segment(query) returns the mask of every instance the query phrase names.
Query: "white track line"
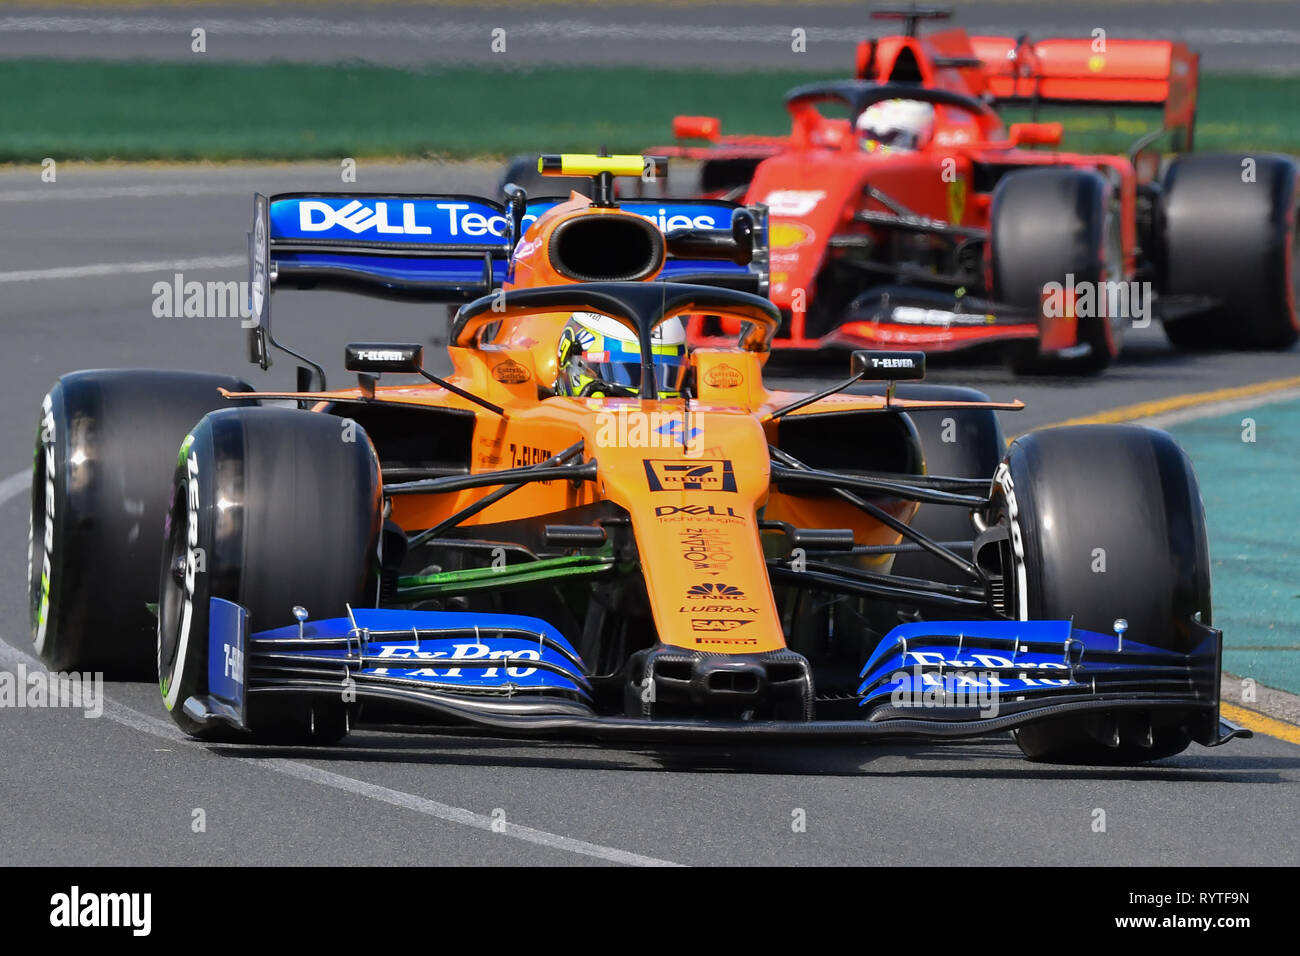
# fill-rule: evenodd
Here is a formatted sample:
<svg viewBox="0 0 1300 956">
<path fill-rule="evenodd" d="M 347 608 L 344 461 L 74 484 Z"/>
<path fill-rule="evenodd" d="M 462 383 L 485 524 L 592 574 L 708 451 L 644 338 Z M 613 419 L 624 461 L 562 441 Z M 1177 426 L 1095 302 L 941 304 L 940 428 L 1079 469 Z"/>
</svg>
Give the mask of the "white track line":
<svg viewBox="0 0 1300 956">
<path fill-rule="evenodd" d="M 463 44 L 480 41 L 486 53 L 494 29 L 502 25 L 495 20 L 450 23 L 433 18 L 419 21 L 374 20 L 335 20 L 305 16 L 228 18 L 206 16 L 196 9 L 183 19 L 153 16 L 0 16 L 0 34 L 69 34 L 170 35 L 183 38 L 187 49 L 192 26 L 203 26 L 209 38 L 221 36 L 277 36 L 440 41 Z M 760 42 L 790 44 L 793 25 L 725 25 L 642 23 L 611 24 L 578 18 L 552 20 L 516 20 L 509 28 L 511 35 L 526 39 L 571 41 L 575 39 L 657 41 Z M 859 38 L 838 28 L 814 27 L 805 29 L 809 40 L 857 44 Z"/>
<path fill-rule="evenodd" d="M 249 758 L 246 762 L 281 774 L 366 798 L 452 823 L 488 831 L 548 848 L 594 858 L 611 863 L 636 866 L 675 866 L 679 864 L 569 837 L 514 823 L 496 821 L 491 817 L 414 794 L 396 790 L 353 778 L 298 761 L 281 758 Z M 204 745 L 187 737 L 171 722 L 141 713 L 116 701 L 106 699 L 104 715 L 119 724 L 182 746 L 203 750 Z M 30 673 L 45 669 L 36 658 L 0 638 L 0 664 L 11 669 L 22 663 Z M 30 471 L 22 471 L 0 481 L 0 505 L 26 491 L 30 483 Z"/>
<path fill-rule="evenodd" d="M 27 491 L 30 486 L 32 470 L 29 468 L 14 474 L 0 481 L 0 506 L 12 498 Z"/>
<path fill-rule="evenodd" d="M 123 13 L 112 15 L 12 15 L 0 17 L 0 34 L 172 35 L 183 41 L 188 51 L 191 28 L 202 25 L 209 37 L 226 36 L 336 37 L 357 40 L 377 39 L 433 41 L 461 44 L 480 42 L 486 53 L 492 30 L 502 25 L 497 19 L 467 20 L 448 22 L 432 17 L 420 20 L 350 20 L 303 16 L 252 16 L 240 18 L 211 16 L 198 9 L 171 16 Z M 652 22 L 603 23 L 580 17 L 541 19 L 516 18 L 508 29 L 511 36 L 526 40 L 622 40 L 648 43 L 694 41 L 717 43 L 756 43 L 789 44 L 795 24 L 703 24 Z M 1182 27 L 1175 25 L 1157 29 L 1135 27 L 1118 31 L 1128 39 L 1176 39 L 1196 46 L 1217 45 L 1247 46 L 1300 44 L 1300 30 L 1277 27 L 1237 28 L 1202 26 Z M 804 27 L 807 40 L 815 42 L 856 45 L 861 35 L 838 26 Z M 967 30 L 971 34 L 1008 32 L 1005 22 L 968 23 Z M 1078 26 L 1041 24 L 1036 33 L 1043 36 L 1080 33 Z"/>
<path fill-rule="evenodd" d="M 61 186 L 56 183 L 21 189 L 0 190 L 0 202 L 23 202 L 53 200 L 87 200 L 186 197 L 201 195 L 242 195 L 258 187 L 259 182 L 251 179 L 247 183 L 237 182 L 226 184 L 188 184 L 184 183 L 129 186 L 125 185 L 92 187 Z"/>
<path fill-rule="evenodd" d="M 277 773 L 418 813 L 447 822 L 484 830 L 544 847 L 622 865 L 656 867 L 680 866 L 673 862 L 593 843 L 506 821 L 498 821 L 489 816 L 406 792 L 396 790 L 340 774 L 299 761 L 282 758 L 263 758 L 249 757 L 245 762 Z M 165 740 L 171 744 L 198 750 L 207 750 L 205 745 L 186 736 L 172 723 L 140 712 L 111 699 L 106 699 L 103 716 L 114 722 L 140 732 Z M 45 670 L 36 658 L 0 639 L 0 665 L 12 670 L 22 663 L 29 674 Z"/>
<path fill-rule="evenodd" d="M 245 264 L 248 260 L 243 256 L 230 255 L 201 257 L 176 260 L 163 260 L 94 264 L 79 266 L 55 267 L 46 269 L 0 272 L 0 283 L 51 280 L 61 280 L 127 274 L 227 268 Z"/>
</svg>

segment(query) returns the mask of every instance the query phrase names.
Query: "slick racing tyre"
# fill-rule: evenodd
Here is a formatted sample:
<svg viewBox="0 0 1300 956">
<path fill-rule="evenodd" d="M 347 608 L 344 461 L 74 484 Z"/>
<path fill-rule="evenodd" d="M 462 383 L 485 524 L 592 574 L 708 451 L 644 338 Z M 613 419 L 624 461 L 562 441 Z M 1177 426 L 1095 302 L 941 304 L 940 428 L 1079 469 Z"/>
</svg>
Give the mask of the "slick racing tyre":
<svg viewBox="0 0 1300 956">
<path fill-rule="evenodd" d="M 995 410 L 974 408 L 908 411 L 921 441 L 927 474 L 956 477 L 991 479 L 1005 451 L 1003 434 Z M 922 503 L 910 525 L 933 540 L 941 542 L 970 542 L 976 534 L 970 511 L 964 508 Z M 947 563 L 926 552 L 901 552 L 893 559 L 892 574 L 955 584 L 970 584 L 970 579 Z M 989 396 L 975 389 L 953 386 L 899 383 L 895 392 L 898 399 L 965 402 L 988 402 Z M 862 391 L 868 394 L 884 394 L 883 388 L 873 386 Z"/>
<path fill-rule="evenodd" d="M 1045 429 L 1019 438 L 1011 446 L 995 477 L 989 523 L 1011 527 L 1004 611 L 1019 620 L 1071 619 L 1076 627 L 1109 635 L 1117 618 L 1128 621 L 1127 636 L 1144 644 L 1184 653 L 1192 651 L 1192 616 L 1211 624 L 1210 567 L 1205 521 L 1198 485 L 1187 457 L 1167 433 L 1135 426 L 1091 425 Z M 1019 729 L 1014 736 L 1022 751 L 1034 761 L 1087 764 L 1132 764 L 1180 753 L 1193 737 L 1185 715 L 1124 712 L 1047 721 Z"/>
<path fill-rule="evenodd" d="M 157 549 L 168 507 L 169 483 L 177 448 L 191 426 L 210 410 L 230 404 L 220 396 L 218 388 L 244 393 L 252 388 L 237 378 L 193 372 L 162 370 L 101 370 L 76 372 L 60 378 L 43 401 L 37 433 L 32 476 L 28 579 L 31 632 L 37 654 L 51 670 L 98 670 L 113 678 L 143 677 L 153 671 L 155 618 L 151 608 L 157 601 Z"/>
<path fill-rule="evenodd" d="M 1165 323 L 1165 334 L 1174 345 L 1189 349 L 1285 349 L 1300 339 L 1300 269 L 1296 268 L 1300 242 L 1300 217 L 1297 213 L 1299 166 L 1290 156 L 1192 155 L 1176 158 L 1166 171 L 1157 207 L 1157 272 L 1162 296 L 1183 297 L 1206 300 L 1203 308 Z"/>
<path fill-rule="evenodd" d="M 361 426 L 346 419 L 293 409 L 247 408 L 210 413 L 193 430 L 176 463 L 160 574 L 157 661 L 163 703 L 182 730 L 204 739 L 231 738 L 237 733 L 225 726 L 200 725 L 182 710 L 187 697 L 207 694 L 209 598 L 220 598 L 236 603 L 248 611 L 248 634 L 295 623 L 292 608 L 300 604 L 314 620 L 347 615 L 347 607 L 374 607 L 379 584 L 378 545 L 381 523 L 381 487 L 378 464 L 370 440 Z M 330 743 L 346 734 L 351 712 L 342 695 L 275 697 L 268 701 L 247 688 L 247 724 L 257 742 Z"/>
<path fill-rule="evenodd" d="M 1039 313 L 1046 283 L 1065 284 L 1069 275 L 1077 289 L 1089 283 L 1094 291 L 1088 315 L 1077 318 L 1077 352 L 1041 355 L 1036 343 L 1014 343 L 1007 353 L 1007 361 L 1016 373 L 1058 372 L 1093 375 L 1110 365 L 1119 352 L 1127 319 L 1123 315 L 1107 316 L 1102 282 L 1124 280 L 1122 234 L 1118 197 L 1109 181 L 1097 171 L 1051 167 L 1022 170 L 1007 175 L 998 183 L 992 198 L 990 245 L 994 300 Z"/>
</svg>

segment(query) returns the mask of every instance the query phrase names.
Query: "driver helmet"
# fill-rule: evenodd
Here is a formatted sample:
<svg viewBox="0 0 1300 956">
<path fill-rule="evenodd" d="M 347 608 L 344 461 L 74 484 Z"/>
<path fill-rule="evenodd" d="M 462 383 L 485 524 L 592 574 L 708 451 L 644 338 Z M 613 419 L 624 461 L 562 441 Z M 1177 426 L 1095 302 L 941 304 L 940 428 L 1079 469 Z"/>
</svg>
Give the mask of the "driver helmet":
<svg viewBox="0 0 1300 956">
<path fill-rule="evenodd" d="M 631 330 L 616 320 L 598 313 L 574 312 L 561 333 L 558 347 L 556 393 L 562 395 L 593 397 L 637 396 L 641 380 L 641 354 L 638 340 Z M 658 398 L 681 398 L 687 352 L 684 326 L 680 318 L 673 317 L 654 328 L 651 345 Z"/>
<path fill-rule="evenodd" d="M 856 127 L 860 144 L 864 150 L 887 152 L 893 151 L 908 152 L 918 149 L 930 139 L 934 123 L 934 110 L 931 104 L 909 99 L 892 99 L 872 104 L 857 118 Z"/>
</svg>

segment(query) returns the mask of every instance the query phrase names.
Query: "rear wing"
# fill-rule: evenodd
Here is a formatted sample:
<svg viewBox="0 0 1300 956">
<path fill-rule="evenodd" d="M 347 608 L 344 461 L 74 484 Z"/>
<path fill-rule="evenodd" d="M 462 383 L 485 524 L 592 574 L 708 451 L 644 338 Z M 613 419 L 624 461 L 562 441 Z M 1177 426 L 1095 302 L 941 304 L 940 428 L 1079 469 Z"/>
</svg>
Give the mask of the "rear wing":
<svg viewBox="0 0 1300 956">
<path fill-rule="evenodd" d="M 254 197 L 254 224 L 249 236 L 250 285 L 249 360 L 266 369 L 271 365 L 270 348 L 277 348 L 306 362 L 324 377 L 318 365 L 275 341 L 271 333 L 271 293 L 279 288 L 335 288 L 372 295 L 431 302 L 466 303 L 489 293 L 505 281 L 514 247 L 530 223 L 565 199 L 553 198 L 529 201 L 516 189 L 504 203 L 458 194 L 296 193 Z M 627 200 L 620 207 L 650 220 L 666 235 L 669 252 L 660 278 L 665 281 L 710 285 L 766 294 L 768 277 L 767 209 L 714 200 L 670 200 Z M 752 221 L 753 257 L 746 265 L 737 265 L 711 246 L 731 234 L 739 212 Z"/>
<path fill-rule="evenodd" d="M 1164 133 L 1172 133 L 1176 150 L 1192 149 L 1199 75 L 1199 55 L 1182 43 L 1150 40 L 1086 38 L 1050 38 L 1031 43 L 1027 37 L 972 36 L 968 39 L 975 57 L 982 63 L 987 93 L 996 104 L 1029 105 L 1083 105 L 1121 107 L 1164 107 Z"/>
</svg>

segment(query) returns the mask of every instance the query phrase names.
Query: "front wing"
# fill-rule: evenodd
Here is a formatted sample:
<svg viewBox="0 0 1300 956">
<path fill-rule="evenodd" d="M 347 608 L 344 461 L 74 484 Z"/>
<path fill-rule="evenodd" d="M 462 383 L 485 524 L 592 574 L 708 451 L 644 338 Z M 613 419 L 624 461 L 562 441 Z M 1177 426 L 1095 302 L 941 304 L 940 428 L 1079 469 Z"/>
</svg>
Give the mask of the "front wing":
<svg viewBox="0 0 1300 956">
<path fill-rule="evenodd" d="M 912 623 L 894 628 L 862 667 L 858 696 L 862 719 L 834 721 L 677 719 L 602 716 L 593 710 L 589 674 L 575 649 L 547 622 L 525 616 L 360 608 L 349 615 L 249 634 L 244 609 L 214 597 L 209 611 L 209 694 L 184 701 L 185 714 L 201 724 L 219 723 L 246 730 L 249 699 L 295 695 L 397 705 L 436 724 L 472 725 L 505 736 L 554 736 L 626 741 L 721 740 L 804 740 L 863 741 L 893 738 L 951 739 L 982 736 L 1074 714 L 1171 711 L 1185 715 L 1197 741 L 1209 747 L 1248 733 L 1218 717 L 1222 632 L 1191 620 L 1192 647 L 1188 653 L 1167 651 L 1124 638 L 1077 629 L 1068 621 L 973 621 Z"/>
</svg>

